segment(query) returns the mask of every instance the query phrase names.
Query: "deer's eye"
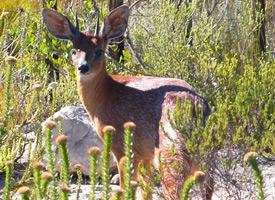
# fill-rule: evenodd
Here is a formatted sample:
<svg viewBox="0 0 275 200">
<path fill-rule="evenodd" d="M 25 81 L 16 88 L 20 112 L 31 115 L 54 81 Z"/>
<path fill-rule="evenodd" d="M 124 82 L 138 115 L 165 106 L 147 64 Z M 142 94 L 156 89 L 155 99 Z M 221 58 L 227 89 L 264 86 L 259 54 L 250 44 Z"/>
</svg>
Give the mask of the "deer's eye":
<svg viewBox="0 0 275 200">
<path fill-rule="evenodd" d="M 95 51 L 95 55 L 94 53 L 96 59 L 97 58 L 98 58 L 102 56 L 103 52 L 103 50 L 102 49 L 98 49 L 96 50 Z"/>
<path fill-rule="evenodd" d="M 76 49 L 72 49 L 71 51 L 71 55 L 76 55 L 77 50 Z"/>
</svg>

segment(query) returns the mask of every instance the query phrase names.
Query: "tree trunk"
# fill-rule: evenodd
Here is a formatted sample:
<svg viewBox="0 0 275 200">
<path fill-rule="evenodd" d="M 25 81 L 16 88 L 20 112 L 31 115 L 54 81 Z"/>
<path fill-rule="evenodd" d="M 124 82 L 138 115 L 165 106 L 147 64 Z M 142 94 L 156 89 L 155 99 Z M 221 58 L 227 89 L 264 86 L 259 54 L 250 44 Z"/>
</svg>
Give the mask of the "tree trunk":
<svg viewBox="0 0 275 200">
<path fill-rule="evenodd" d="M 188 43 L 191 47 L 193 44 L 193 40 L 191 34 L 193 22 L 192 17 L 191 15 L 190 18 L 188 20 L 188 24 L 186 32 L 186 37 L 187 41 L 189 41 Z M 185 0 L 186 8 L 189 10 L 191 6 L 192 2 L 192 0 Z"/>
<path fill-rule="evenodd" d="M 259 44 L 260 52 L 264 53 L 266 50 L 266 43 L 265 26 L 266 23 L 265 18 L 265 0 L 259 0 L 259 11 L 261 12 L 262 16 L 260 19 L 259 24 L 260 22 L 259 33 Z"/>
<path fill-rule="evenodd" d="M 258 25 L 257 30 L 255 30 L 255 32 L 256 44 L 259 49 L 259 52 L 264 53 L 266 50 L 266 43 L 265 26 L 265 0 L 261 0 L 257 1 L 258 0 L 252 0 L 252 13 L 254 20 Z M 261 13 L 260 17 L 256 15 L 258 14 L 256 13 Z"/>
<path fill-rule="evenodd" d="M 193 44 L 193 40 L 191 36 L 192 27 L 193 23 L 192 20 L 192 16 L 190 16 L 188 20 L 188 24 L 186 30 L 186 40 L 187 40 L 189 45 L 192 46 Z M 189 10 L 191 6 L 192 2 L 192 0 L 171 0 L 171 3 L 174 3 L 178 11 L 179 9 L 183 2 L 185 5 L 187 10 Z M 173 27 L 174 29 L 174 26 Z"/>
<path fill-rule="evenodd" d="M 123 62 L 123 56 L 124 44 L 124 40 L 123 42 L 124 37 L 123 36 L 113 40 L 112 42 L 113 42 L 117 43 L 117 47 L 115 51 L 110 48 L 109 49 L 110 54 L 112 58 L 118 62 L 121 61 Z M 109 0 L 108 3 L 109 11 L 111 11 L 117 7 L 121 6 L 122 4 L 123 6 L 123 0 Z"/>
<path fill-rule="evenodd" d="M 59 57 L 58 53 L 53 53 L 52 55 L 45 58 L 44 57 L 45 64 L 48 68 L 48 78 L 47 83 L 50 83 L 54 81 L 59 81 L 60 75 L 60 71 L 58 67 L 53 64 L 55 63 L 51 60 L 55 59 L 55 60 L 59 58 Z M 45 97 L 46 101 L 52 102 L 53 98 L 53 93 L 51 89 Z M 46 39 L 49 44 L 51 44 L 51 39 L 48 34 L 48 32 L 46 32 Z M 57 1 L 59 0 L 56 0 L 52 6 L 51 9 L 57 10 Z M 47 6 L 47 2 L 46 0 L 42 0 L 43 6 L 43 8 L 46 8 Z"/>
</svg>

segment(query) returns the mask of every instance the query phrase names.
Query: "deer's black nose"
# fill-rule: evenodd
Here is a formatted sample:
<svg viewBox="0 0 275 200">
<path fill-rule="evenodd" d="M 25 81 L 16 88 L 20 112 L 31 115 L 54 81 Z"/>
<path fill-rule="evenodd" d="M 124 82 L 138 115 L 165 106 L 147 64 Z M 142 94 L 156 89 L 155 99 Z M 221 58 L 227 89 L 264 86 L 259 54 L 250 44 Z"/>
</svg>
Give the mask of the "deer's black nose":
<svg viewBox="0 0 275 200">
<path fill-rule="evenodd" d="M 81 65 L 78 69 L 80 72 L 84 74 L 89 71 L 89 66 L 87 65 Z"/>
</svg>

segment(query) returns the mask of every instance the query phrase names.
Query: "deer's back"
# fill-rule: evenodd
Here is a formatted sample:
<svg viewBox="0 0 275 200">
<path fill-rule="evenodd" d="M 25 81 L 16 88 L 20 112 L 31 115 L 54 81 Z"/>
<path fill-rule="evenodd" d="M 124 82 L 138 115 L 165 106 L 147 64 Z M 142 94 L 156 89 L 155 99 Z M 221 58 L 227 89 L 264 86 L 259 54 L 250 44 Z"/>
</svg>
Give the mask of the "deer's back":
<svg viewBox="0 0 275 200">
<path fill-rule="evenodd" d="M 149 76 L 127 76 L 115 75 L 110 76 L 115 80 L 127 86 L 138 89 L 144 91 L 146 91 L 154 89 L 159 88 L 162 86 L 177 86 L 182 87 L 189 90 L 194 92 L 194 90 L 190 84 L 183 80 L 172 78 L 165 78 Z"/>
<path fill-rule="evenodd" d="M 159 139 L 160 123 L 161 119 L 168 119 L 162 115 L 167 115 L 167 110 L 174 107 L 177 96 L 183 100 L 187 97 L 194 100 L 198 99 L 208 107 L 206 101 L 194 91 L 194 89 L 186 82 L 182 80 L 170 78 L 147 77 L 143 76 L 139 77 L 114 75 L 112 78 L 119 83 L 117 87 L 114 100 L 110 101 L 112 109 L 113 115 L 116 116 L 114 120 L 119 120 L 114 122 L 114 124 L 122 124 L 126 121 L 133 121 L 137 126 L 135 138 L 137 145 L 137 151 L 145 150 L 139 154 L 143 154 L 149 151 L 149 149 L 153 150 L 152 146 L 157 147 L 159 146 Z M 116 94 L 119 90 L 119 95 Z M 117 126 L 116 129 L 120 129 Z M 139 147 L 143 146 L 143 148 Z"/>
<path fill-rule="evenodd" d="M 165 108 L 174 107 L 176 103 L 174 99 L 179 98 L 183 103 L 187 97 L 192 103 L 196 102 L 202 104 L 203 104 L 206 113 L 206 115 L 210 114 L 210 109 L 207 103 L 202 96 L 197 93 L 190 84 L 183 80 L 172 78 L 166 78 L 143 76 L 125 76 L 113 75 L 112 78 L 120 83 L 125 86 L 124 92 L 122 92 L 120 100 L 126 104 L 135 105 L 139 111 L 143 112 L 145 119 L 148 114 L 150 117 L 158 122 L 162 115 L 164 115 L 163 110 Z"/>
</svg>

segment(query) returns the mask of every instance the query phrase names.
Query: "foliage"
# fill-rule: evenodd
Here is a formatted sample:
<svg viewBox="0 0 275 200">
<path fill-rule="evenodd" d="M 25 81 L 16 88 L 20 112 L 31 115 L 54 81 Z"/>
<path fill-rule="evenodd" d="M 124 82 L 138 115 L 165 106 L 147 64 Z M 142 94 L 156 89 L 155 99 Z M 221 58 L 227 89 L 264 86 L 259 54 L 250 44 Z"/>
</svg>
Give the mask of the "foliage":
<svg viewBox="0 0 275 200">
<path fill-rule="evenodd" d="M 2 0 L 0 6 L 0 11 L 2 10 L 9 11 L 18 9 L 20 7 L 25 9 L 29 9 L 33 7 L 34 3 L 35 4 L 38 6 L 40 5 L 34 0 L 30 0 L 26 1 L 22 0 Z"/>
<path fill-rule="evenodd" d="M 275 47 L 272 29 L 272 1 L 267 1 L 267 12 L 266 16 L 268 41 L 267 52 L 263 54 L 259 52 L 255 35 L 260 24 L 258 19 L 262 19 L 262 13 L 256 13 L 257 21 L 253 15 L 251 5 L 245 1 L 230 1 L 228 5 L 219 0 L 213 12 L 209 13 L 199 0 L 188 5 L 184 4 L 177 8 L 169 1 L 154 1 L 142 2 L 139 7 L 133 7 L 129 26 L 128 38 L 131 38 L 137 54 L 143 63 L 142 67 L 130 50 L 126 48 L 124 52 L 124 68 L 121 63 L 109 62 L 108 70 L 114 73 L 148 75 L 179 78 L 186 80 L 209 102 L 212 112 L 203 128 L 201 119 L 196 120 L 190 113 L 192 109 L 187 101 L 183 104 L 178 103 L 174 112 L 169 114 L 174 118 L 174 127 L 178 128 L 186 141 L 186 147 L 191 153 L 205 160 L 215 151 L 222 149 L 239 149 L 243 151 L 253 150 L 268 155 L 275 153 L 275 92 L 274 88 L 275 66 L 273 51 Z M 45 136 L 42 136 L 41 122 L 58 110 L 63 106 L 70 105 L 79 105 L 74 70 L 70 63 L 70 54 L 71 44 L 54 38 L 47 32 L 42 22 L 41 11 L 43 6 L 52 7 L 55 1 L 46 0 L 46 6 L 36 1 L 3 0 L 0 7 L 0 124 L 1 137 L 0 144 L 0 173 L 6 173 L 6 181 L 4 198 L 9 198 L 10 191 L 15 191 L 19 186 L 27 185 L 31 188 L 22 187 L 22 196 L 27 199 L 33 197 L 32 165 L 34 161 L 41 160 L 45 153 L 49 160 L 46 168 L 52 176 L 48 181 L 41 178 L 42 196 L 49 195 L 54 199 L 58 199 L 59 181 L 56 175 L 52 145 L 52 135 L 49 125 Z M 70 2 L 58 1 L 58 8 L 70 18 L 73 23 L 74 19 L 73 14 L 77 11 L 79 15 L 80 26 L 86 29 L 95 27 L 95 12 L 91 1 L 76 1 Z M 13 168 L 13 164 L 7 167 L 6 163 L 18 160 L 28 148 L 25 172 L 14 184 L 10 184 Z M 105 171 L 105 193 L 107 199 L 109 191 L 108 185 L 109 173 Z M 108 155 L 106 146 L 104 168 L 108 170 Z M 37 139 L 33 141 L 27 137 L 30 132 L 34 132 Z M 15 63 L 8 63 L 7 58 L 12 56 L 18 59 Z M 188 25 L 192 17 L 192 24 L 191 32 L 188 37 Z M 104 9 L 100 16 L 101 20 L 107 13 Z M 46 145 L 43 147 L 42 138 L 46 137 Z M 182 125 L 187 121 L 191 122 L 186 126 Z M 91 163 L 96 166 L 96 158 Z M 103 1 L 99 6 L 106 6 Z M 128 165 L 127 174 L 131 170 Z M 64 192 L 68 192 L 67 188 L 63 188 Z M 95 188 L 96 180 L 92 186 Z M 132 144 L 127 140 L 127 145 Z M 33 144 L 35 149 L 31 151 Z M 197 109 L 198 114 L 202 111 Z"/>
<path fill-rule="evenodd" d="M 258 199 L 260 200 L 264 200 L 265 198 L 265 196 L 263 190 L 263 177 L 257 161 L 257 158 L 258 156 L 256 152 L 248 152 L 244 157 L 244 161 L 249 164 L 252 168 L 255 182 L 256 183 L 256 187 L 258 195 Z"/>
<path fill-rule="evenodd" d="M 190 191 L 195 184 L 202 184 L 205 178 L 205 176 L 204 172 L 200 171 L 197 171 L 187 179 L 184 183 L 183 188 L 180 195 L 180 199 L 183 200 L 187 200 L 189 199 L 189 195 Z"/>
<path fill-rule="evenodd" d="M 128 122 L 124 124 L 125 133 L 124 142 L 124 151 L 125 159 L 123 169 L 124 173 L 123 171 L 124 178 L 123 176 L 125 186 L 124 199 L 133 199 L 133 195 L 132 190 L 130 183 L 132 178 L 132 174 L 133 168 L 132 170 L 133 158 L 133 153 L 132 149 L 133 145 L 133 136 L 136 125 L 132 122 Z"/>
<path fill-rule="evenodd" d="M 42 196 L 41 183 L 41 172 L 43 169 L 43 165 L 39 162 L 35 162 L 33 166 L 33 174 L 34 178 L 35 190 L 35 196 L 37 200 L 42 200 Z"/>
<path fill-rule="evenodd" d="M 6 176 L 5 179 L 5 183 L 4 192 L 3 199 L 5 200 L 9 200 L 10 198 L 11 186 L 11 182 L 13 170 L 13 163 L 10 161 L 9 160 L 6 164 L 5 171 Z"/>
<path fill-rule="evenodd" d="M 97 166 L 98 158 L 98 154 L 100 153 L 100 149 L 97 147 L 91 147 L 88 151 L 90 162 L 90 183 L 91 187 L 90 198 L 88 199 L 93 200 L 95 200 L 96 196 L 96 188 L 97 174 L 97 170 L 98 164 Z"/>
<path fill-rule="evenodd" d="M 77 175 L 77 195 L 76 200 L 79 200 L 80 198 L 81 186 L 83 181 L 82 177 L 81 166 L 80 164 L 77 164 L 73 167 L 75 167 Z"/>
<path fill-rule="evenodd" d="M 47 166 L 47 170 L 53 175 L 55 176 L 56 172 L 55 171 L 55 162 L 54 155 L 52 147 L 53 146 L 52 141 L 52 130 L 56 124 L 54 121 L 51 120 L 46 122 L 46 126 L 45 141 L 45 149 L 48 160 Z M 53 199 L 57 199 L 58 193 L 57 195 L 56 185 L 57 187 L 57 182 L 55 178 L 53 178 L 53 187 L 50 188 L 50 193 Z"/>
<path fill-rule="evenodd" d="M 112 144 L 113 136 L 115 132 L 115 131 L 114 127 L 110 126 L 105 126 L 102 131 L 103 131 L 103 143 L 102 162 L 102 171 L 101 175 L 102 179 L 102 185 L 103 199 L 108 200 L 110 197 L 110 174 L 110 156 Z"/>
<path fill-rule="evenodd" d="M 41 184 L 42 196 L 46 196 L 47 192 L 46 194 L 48 187 L 49 183 L 53 180 L 53 177 L 51 173 L 44 171 L 46 172 L 42 172 L 41 177 Z"/>
<path fill-rule="evenodd" d="M 188 6 L 183 5 L 177 9 L 174 5 L 164 1 L 153 1 L 150 5 L 150 15 L 146 9 L 142 13 L 144 17 L 137 18 L 129 29 L 135 44 L 147 68 L 142 73 L 158 76 L 177 77 L 185 80 L 189 83 L 209 102 L 212 112 L 203 130 L 198 125 L 195 131 L 187 132 L 181 129 L 186 121 L 184 112 L 188 112 L 188 107 L 178 105 L 175 110 L 176 124 L 179 130 L 184 131 L 188 150 L 203 155 L 209 154 L 213 149 L 230 148 L 238 148 L 244 150 L 252 150 L 275 152 L 274 144 L 275 138 L 274 134 L 275 106 L 275 93 L 273 79 L 275 72 L 275 64 L 270 54 L 263 55 L 258 52 L 252 32 L 260 25 L 253 18 L 251 4 L 240 1 L 237 7 L 231 6 L 224 8 L 222 4 L 217 6 L 225 13 L 208 15 L 200 5 L 195 2 Z M 186 37 L 189 16 L 193 16 L 193 24 L 190 38 Z M 232 16 L 234 12 L 238 12 L 236 16 Z M 233 20 L 228 20 L 229 16 Z"/>
<path fill-rule="evenodd" d="M 10 62 L 7 67 L 5 82 L 5 85 L 3 93 L 3 102 L 2 106 L 3 110 L 3 127 L 0 128 L 0 138 L 1 138 L 6 134 L 7 124 L 9 120 L 10 112 L 10 93 L 10 89 L 12 73 L 12 68 L 13 64 Z"/>
<path fill-rule="evenodd" d="M 29 200 L 30 198 L 29 199 L 30 192 L 30 188 L 26 186 L 24 186 L 20 187 L 17 191 L 20 195 L 21 193 L 21 196 L 22 200 Z"/>
</svg>

